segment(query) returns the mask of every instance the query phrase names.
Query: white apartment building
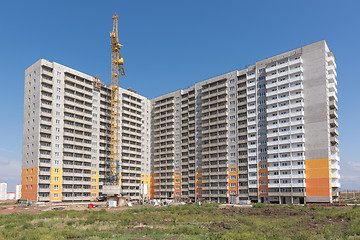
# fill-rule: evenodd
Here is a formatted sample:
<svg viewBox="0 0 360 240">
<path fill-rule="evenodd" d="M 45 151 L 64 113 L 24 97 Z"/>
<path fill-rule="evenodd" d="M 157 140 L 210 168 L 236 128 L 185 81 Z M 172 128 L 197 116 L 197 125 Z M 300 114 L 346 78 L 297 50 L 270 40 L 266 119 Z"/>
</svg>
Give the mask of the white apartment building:
<svg viewBox="0 0 360 240">
<path fill-rule="evenodd" d="M 16 185 L 15 198 L 16 200 L 21 199 L 21 190 L 22 186 L 20 185 Z"/>
<path fill-rule="evenodd" d="M 153 99 L 153 118 L 155 198 L 171 198 L 196 200 L 198 198 L 220 202 L 237 202 L 243 200 L 251 200 L 255 202 L 292 203 L 317 202 L 330 202 L 338 200 L 340 184 L 337 130 L 337 95 L 336 67 L 334 54 L 330 51 L 325 41 L 321 41 L 257 62 L 243 70 L 231 72 L 196 84 L 188 89 L 178 91 Z M 178 163 L 180 157 L 181 161 L 180 169 Z M 181 145 L 178 144 L 181 135 Z"/>
<path fill-rule="evenodd" d="M 40 201 L 83 201 L 96 199 L 102 192 L 103 185 L 107 182 L 109 171 L 110 148 L 111 96 L 110 86 L 93 77 L 56 63 L 41 59 L 31 66 L 25 71 L 24 104 L 23 156 L 22 163 L 22 197 Z M 150 101 L 131 90 L 120 89 L 120 115 L 119 119 L 120 151 L 119 169 L 121 177 L 121 194 L 125 197 L 132 199 L 140 199 L 140 190 L 141 184 L 150 184 L 150 126 L 151 120 L 149 116 L 151 109 Z"/>
<path fill-rule="evenodd" d="M 7 200 L 7 183 L 0 183 L 0 200 Z"/>
</svg>

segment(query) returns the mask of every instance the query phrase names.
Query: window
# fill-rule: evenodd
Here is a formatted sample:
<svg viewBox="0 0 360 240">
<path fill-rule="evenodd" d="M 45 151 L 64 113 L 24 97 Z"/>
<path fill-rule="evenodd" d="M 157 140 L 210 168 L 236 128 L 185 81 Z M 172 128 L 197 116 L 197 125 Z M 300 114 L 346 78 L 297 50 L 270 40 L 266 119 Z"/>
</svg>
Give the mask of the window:
<svg viewBox="0 0 360 240">
<path fill-rule="evenodd" d="M 261 164 L 260 167 L 262 169 L 266 169 L 267 167 L 267 165 L 265 164 Z"/>
<path fill-rule="evenodd" d="M 267 173 L 264 173 L 264 172 L 259 175 L 262 177 L 266 177 L 267 175 Z"/>
<path fill-rule="evenodd" d="M 230 183 L 230 187 L 236 187 L 236 183 Z"/>
<path fill-rule="evenodd" d="M 233 85 L 231 88 L 230 86 L 230 91 L 236 90 L 235 89 L 235 87 Z"/>
<path fill-rule="evenodd" d="M 230 168 L 230 172 L 236 172 L 236 168 Z"/>
<path fill-rule="evenodd" d="M 59 173 L 59 169 L 57 168 L 55 168 L 54 171 L 55 173 Z"/>
<path fill-rule="evenodd" d="M 230 178 L 230 180 L 236 180 L 236 176 L 235 175 L 231 175 Z"/>
<path fill-rule="evenodd" d="M 57 84 L 61 84 L 61 80 L 58 79 L 57 82 Z"/>
<path fill-rule="evenodd" d="M 57 182 L 59 181 L 59 177 L 54 177 L 54 181 Z"/>
<path fill-rule="evenodd" d="M 55 197 L 53 198 L 58 198 L 59 197 L 59 193 L 58 195 L 57 193 L 53 195 Z"/>
<path fill-rule="evenodd" d="M 267 181 L 261 181 L 261 185 L 267 185 Z"/>
<path fill-rule="evenodd" d="M 233 79 L 232 79 L 228 82 L 233 83 L 236 81 Z"/>
<path fill-rule="evenodd" d="M 59 185 L 54 185 L 54 190 L 58 190 L 59 189 Z"/>
<path fill-rule="evenodd" d="M 57 100 L 60 100 L 61 98 L 58 94 L 56 97 Z"/>
</svg>

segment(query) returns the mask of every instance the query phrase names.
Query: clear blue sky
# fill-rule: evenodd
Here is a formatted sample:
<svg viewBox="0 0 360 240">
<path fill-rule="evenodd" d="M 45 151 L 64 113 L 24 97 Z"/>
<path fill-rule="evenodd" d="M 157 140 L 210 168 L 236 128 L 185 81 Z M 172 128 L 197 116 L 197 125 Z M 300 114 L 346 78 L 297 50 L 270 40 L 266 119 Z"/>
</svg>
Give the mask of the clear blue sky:
<svg viewBox="0 0 360 240">
<path fill-rule="evenodd" d="M 187 88 L 195 83 L 233 70 L 240 69 L 259 60 L 324 39 L 337 58 L 338 73 L 339 121 L 342 184 L 343 188 L 360 189 L 360 156 L 357 152 L 360 148 L 360 130 L 359 126 L 360 112 L 358 92 L 360 88 L 359 74 L 360 66 L 360 27 L 360 1 L 305 0 L 259 1 L 165 1 L 68 1 L 4 1 L 0 8 L 0 64 L 1 68 L 0 105 L 1 109 L 0 128 L 0 182 L 8 182 L 10 190 L 14 190 L 14 185 L 20 184 L 22 135 L 24 70 L 40 58 L 60 63 L 90 75 L 99 74 L 103 82 L 110 83 L 110 40 L 109 33 L 112 29 L 112 16 L 115 11 L 119 16 L 119 38 L 123 45 L 122 54 L 125 60 L 126 77 L 121 79 L 121 87 L 134 89 L 144 96 L 152 98 L 182 88 Z"/>
</svg>

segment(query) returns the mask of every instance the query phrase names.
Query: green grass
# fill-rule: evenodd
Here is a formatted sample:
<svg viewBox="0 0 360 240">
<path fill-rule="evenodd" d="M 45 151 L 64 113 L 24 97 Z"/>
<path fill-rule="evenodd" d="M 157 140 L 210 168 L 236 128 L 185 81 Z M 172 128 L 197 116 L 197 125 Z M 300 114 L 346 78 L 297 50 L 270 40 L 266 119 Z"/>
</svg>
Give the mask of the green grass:
<svg viewBox="0 0 360 240">
<path fill-rule="evenodd" d="M 250 209 L 231 208 L 227 209 L 219 209 L 217 204 L 204 204 L 200 206 L 191 205 L 159 207 L 137 207 L 120 212 L 108 212 L 104 209 L 97 211 L 51 211 L 36 215 L 22 214 L 15 213 L 7 215 L 0 214 L 0 239 L 132 239 L 136 238 L 155 239 L 168 239 L 176 236 L 180 239 L 297 239 L 360 239 L 360 207 L 346 208 L 303 207 L 288 205 L 276 205 L 254 204 L 254 208 Z"/>
<path fill-rule="evenodd" d="M 10 205 L 13 205 L 15 203 L 13 202 L 2 202 L 1 201 L 0 206 Z"/>
</svg>

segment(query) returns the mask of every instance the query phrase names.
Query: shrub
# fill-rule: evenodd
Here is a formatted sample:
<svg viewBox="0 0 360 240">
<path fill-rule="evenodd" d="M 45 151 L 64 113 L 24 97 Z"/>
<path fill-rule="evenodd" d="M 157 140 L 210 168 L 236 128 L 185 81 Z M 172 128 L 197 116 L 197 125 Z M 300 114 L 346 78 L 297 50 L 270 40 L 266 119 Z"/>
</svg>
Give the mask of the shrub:
<svg viewBox="0 0 360 240">
<path fill-rule="evenodd" d="M 268 206 L 264 203 L 254 203 L 253 206 L 255 208 L 265 208 Z"/>
</svg>

